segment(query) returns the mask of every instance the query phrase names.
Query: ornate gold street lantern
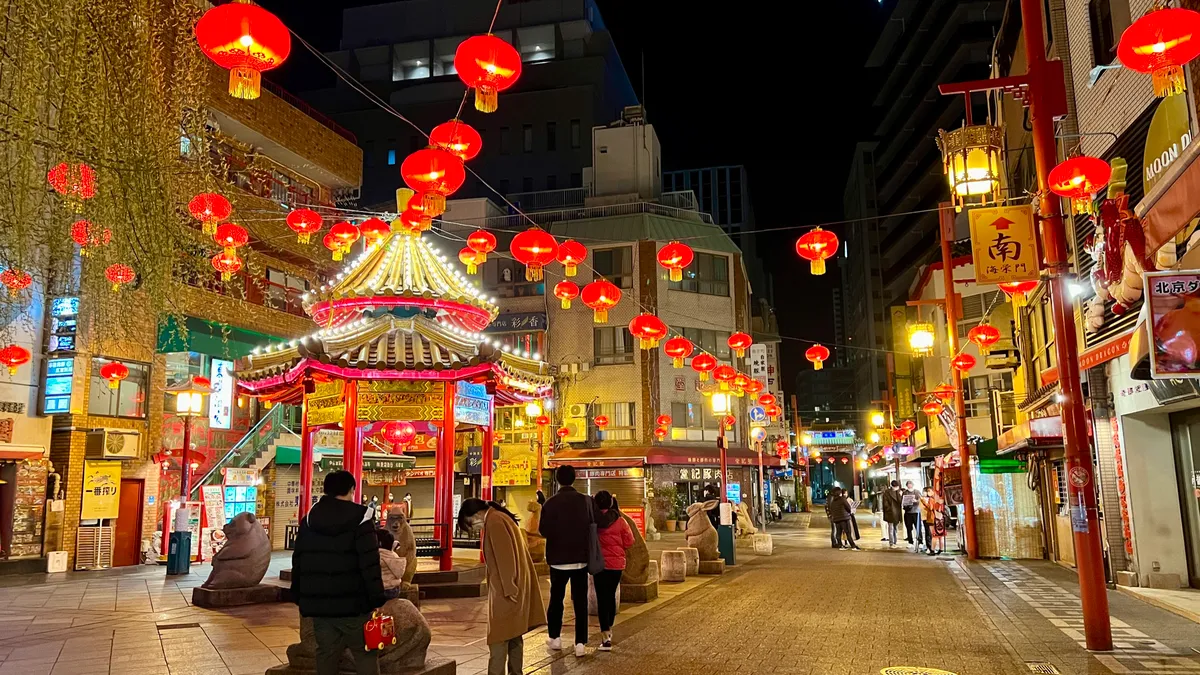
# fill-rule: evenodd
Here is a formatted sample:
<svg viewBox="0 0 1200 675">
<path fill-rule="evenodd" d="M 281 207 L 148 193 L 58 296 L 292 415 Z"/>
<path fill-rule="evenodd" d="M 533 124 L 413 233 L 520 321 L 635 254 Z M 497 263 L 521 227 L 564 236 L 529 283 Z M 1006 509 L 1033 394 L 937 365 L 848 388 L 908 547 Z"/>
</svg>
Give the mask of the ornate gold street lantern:
<svg viewBox="0 0 1200 675">
<path fill-rule="evenodd" d="M 942 154 L 944 167 L 953 200 L 958 211 L 968 203 L 983 204 L 1000 201 L 1001 178 L 1004 172 L 1003 155 L 1004 135 L 1001 127 L 989 125 L 972 125 L 949 131 L 939 130 L 938 146 Z"/>
</svg>

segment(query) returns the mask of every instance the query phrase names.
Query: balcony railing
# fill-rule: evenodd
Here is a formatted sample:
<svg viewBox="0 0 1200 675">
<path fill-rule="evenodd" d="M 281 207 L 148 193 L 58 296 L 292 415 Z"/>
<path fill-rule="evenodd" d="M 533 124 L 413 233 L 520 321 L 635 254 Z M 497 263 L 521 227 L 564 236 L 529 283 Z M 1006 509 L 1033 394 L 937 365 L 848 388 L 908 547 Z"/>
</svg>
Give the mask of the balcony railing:
<svg viewBox="0 0 1200 675">
<path fill-rule="evenodd" d="M 506 195 L 507 199 L 523 211 L 528 212 L 535 211 L 561 209 L 573 207 L 582 207 L 589 192 L 587 187 L 565 189 L 514 193 Z"/>
<path fill-rule="evenodd" d="M 302 296 L 306 292 L 302 289 L 288 287 L 268 281 L 261 277 L 250 277 L 244 274 L 235 275 L 230 281 L 221 281 L 219 273 L 191 273 L 184 271 L 177 273 L 177 279 L 190 286 L 237 300 L 302 317 L 308 316 L 303 309 Z"/>
<path fill-rule="evenodd" d="M 298 179 L 268 166 L 260 166 L 259 163 L 274 165 L 269 159 L 261 156 L 249 156 L 232 153 L 226 153 L 219 156 L 219 161 L 215 165 L 224 167 L 224 172 L 218 172 L 218 177 L 255 196 L 292 208 L 315 205 L 333 206 L 328 200 L 322 198 L 321 188 L 305 184 Z"/>
<path fill-rule="evenodd" d="M 486 227 L 496 229 L 513 229 L 527 226 L 530 220 L 540 226 L 576 220 L 640 214 L 651 214 L 711 224 L 715 224 L 709 214 L 651 202 L 635 202 L 629 203 L 588 207 L 572 208 L 495 217 L 486 219 Z"/>
<path fill-rule="evenodd" d="M 692 190 L 686 190 L 682 191 L 666 192 L 661 194 L 660 201 L 663 205 L 693 211 L 699 211 L 698 200 L 695 194 Z"/>
<path fill-rule="evenodd" d="M 324 126 L 357 146 L 357 140 L 354 134 L 315 109 L 305 102 L 276 84 L 264 78 L 261 83 L 263 87 L 290 105 L 294 107 Z"/>
</svg>

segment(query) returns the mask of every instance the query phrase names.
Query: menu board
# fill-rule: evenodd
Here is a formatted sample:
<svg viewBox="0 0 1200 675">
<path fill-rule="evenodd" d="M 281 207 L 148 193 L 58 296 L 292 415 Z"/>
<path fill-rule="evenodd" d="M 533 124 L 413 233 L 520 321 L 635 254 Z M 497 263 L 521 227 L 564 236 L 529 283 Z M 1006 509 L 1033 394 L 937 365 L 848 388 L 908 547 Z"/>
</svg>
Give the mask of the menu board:
<svg viewBox="0 0 1200 675">
<path fill-rule="evenodd" d="M 43 530 L 46 486 L 49 468 L 48 462 L 39 459 L 31 462 L 17 464 L 16 493 L 14 504 L 12 543 L 8 552 L 10 558 L 42 556 Z"/>
<path fill-rule="evenodd" d="M 248 513 L 257 514 L 257 486 L 239 486 L 225 485 L 224 490 L 224 522 L 228 523 L 237 515 L 241 513 Z"/>
</svg>

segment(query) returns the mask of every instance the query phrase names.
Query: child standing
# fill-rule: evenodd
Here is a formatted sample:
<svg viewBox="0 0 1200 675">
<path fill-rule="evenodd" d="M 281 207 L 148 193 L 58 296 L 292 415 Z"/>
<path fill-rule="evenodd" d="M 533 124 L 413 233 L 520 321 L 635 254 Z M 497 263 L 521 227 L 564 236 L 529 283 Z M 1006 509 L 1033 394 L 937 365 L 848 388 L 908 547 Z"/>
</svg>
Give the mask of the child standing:
<svg viewBox="0 0 1200 675">
<path fill-rule="evenodd" d="M 406 569 L 406 559 L 402 558 L 394 551 L 395 543 L 393 535 L 385 529 L 381 528 L 375 532 L 379 541 L 379 555 L 385 598 L 394 599 L 400 597 L 403 576 Z"/>
</svg>

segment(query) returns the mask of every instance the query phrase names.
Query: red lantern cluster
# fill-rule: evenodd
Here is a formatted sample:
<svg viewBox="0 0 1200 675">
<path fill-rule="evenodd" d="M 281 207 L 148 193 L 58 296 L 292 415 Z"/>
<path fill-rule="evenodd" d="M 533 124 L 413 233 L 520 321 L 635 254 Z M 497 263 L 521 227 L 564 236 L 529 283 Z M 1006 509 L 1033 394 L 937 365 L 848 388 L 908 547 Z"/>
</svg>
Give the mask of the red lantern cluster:
<svg viewBox="0 0 1200 675">
<path fill-rule="evenodd" d="M 73 210 L 78 211 L 82 208 L 82 201 L 95 197 L 95 175 L 93 170 L 89 165 L 81 163 L 73 165 L 63 162 L 51 168 L 47 175 L 48 182 L 55 191 L 66 198 Z"/>
<path fill-rule="evenodd" d="M 824 346 L 819 344 L 815 344 L 806 350 L 805 355 L 806 359 L 813 363 L 814 370 L 821 370 L 823 367 L 823 362 L 829 359 L 830 355 L 830 350 Z"/>
<path fill-rule="evenodd" d="M 382 434 L 386 440 L 398 448 L 409 444 L 415 439 L 417 432 L 413 424 L 407 421 L 389 421 L 383 427 Z"/>
<path fill-rule="evenodd" d="M 557 429 L 555 434 L 561 439 L 563 439 L 570 434 L 570 429 L 564 426 Z"/>
<path fill-rule="evenodd" d="M 982 353 L 996 343 L 1001 339 L 1001 335 L 998 329 L 988 323 L 983 323 L 969 330 L 966 338 L 977 345 Z"/>
<path fill-rule="evenodd" d="M 941 414 L 945 408 L 945 406 L 941 401 L 935 400 L 924 403 L 921 410 L 927 415 L 931 417 L 935 417 Z"/>
<path fill-rule="evenodd" d="M 701 352 L 692 358 L 691 366 L 694 371 L 698 373 L 698 379 L 701 381 L 707 381 L 710 374 L 717 368 L 717 361 L 712 355 L 705 352 Z"/>
<path fill-rule="evenodd" d="M 540 427 L 544 427 L 548 426 L 551 422 L 551 418 L 548 416 L 543 414 L 536 417 L 535 420 L 535 424 Z"/>
<path fill-rule="evenodd" d="M 950 363 L 951 367 L 962 372 L 968 371 L 975 367 L 977 362 L 975 358 L 969 354 L 963 353 L 952 358 Z"/>
<path fill-rule="evenodd" d="M 838 237 L 834 233 L 818 227 L 802 235 L 797 241 L 795 247 L 797 254 L 803 258 L 810 261 L 810 272 L 814 275 L 823 275 L 826 270 L 825 260 L 837 254 L 839 243 Z"/>
<path fill-rule="evenodd" d="M 729 365 L 723 364 L 716 367 L 713 371 L 712 376 L 719 384 L 721 390 L 729 390 L 737 373 L 736 369 Z"/>
<path fill-rule="evenodd" d="M 361 237 L 364 239 L 368 248 L 385 238 L 391 233 L 390 225 L 386 222 L 378 218 L 369 218 L 363 222 L 358 226 Z"/>
<path fill-rule="evenodd" d="M 664 440 L 667 436 L 669 432 L 667 428 L 659 426 L 653 432 L 656 439 L 660 441 Z"/>
<path fill-rule="evenodd" d="M 604 415 L 599 415 L 594 418 L 593 422 L 598 429 L 603 430 L 608 426 L 609 422 L 609 418 Z"/>
<path fill-rule="evenodd" d="M 467 237 L 467 247 L 482 255 L 479 264 L 486 262 L 488 254 L 492 253 L 497 248 L 497 240 L 491 233 L 481 229 L 474 232 Z"/>
<path fill-rule="evenodd" d="M 488 34 L 469 38 L 461 43 L 456 51 L 454 65 L 459 78 L 470 88 L 475 89 L 474 105 L 477 110 L 486 113 L 494 112 L 498 106 L 498 92 L 511 87 L 521 75 L 522 64 L 520 55 L 514 47 L 495 35 Z"/>
<path fill-rule="evenodd" d="M 1108 184 L 1111 178 L 1112 169 L 1108 162 L 1098 158 L 1082 156 L 1070 158 L 1057 165 L 1048 175 L 1048 188 L 1059 196 L 1071 199 L 1074 214 L 1090 214 L 1094 212 L 1093 198 L 1096 193 Z"/>
<path fill-rule="evenodd" d="M 757 400 L 759 405 L 764 407 L 778 404 L 777 403 L 777 398 L 772 394 L 768 393 L 764 393 L 759 396 Z"/>
<path fill-rule="evenodd" d="M 954 400 L 956 394 L 956 390 L 952 385 L 943 383 L 936 386 L 933 391 L 933 395 L 944 402 Z"/>
<path fill-rule="evenodd" d="M 232 276 L 241 270 L 243 266 L 243 261 L 234 253 L 222 251 L 211 258 L 211 265 L 216 271 L 220 272 L 222 281 L 228 281 L 232 279 Z"/>
<path fill-rule="evenodd" d="M 656 418 L 656 425 L 662 427 L 666 427 L 671 425 L 673 420 L 670 415 L 662 414 Z"/>
<path fill-rule="evenodd" d="M 478 272 L 478 267 L 486 260 L 486 256 L 468 247 L 463 247 L 458 254 L 459 261 L 465 265 L 467 274 L 474 274 Z"/>
<path fill-rule="evenodd" d="M 339 262 L 350 250 L 353 245 L 360 237 L 360 232 L 358 228 L 349 222 L 343 221 L 334 224 L 324 238 L 323 243 L 332 253 L 332 259 Z"/>
<path fill-rule="evenodd" d="M 116 263 L 107 267 L 105 273 L 106 278 L 112 285 L 112 290 L 115 292 L 120 290 L 123 285 L 130 283 L 136 278 L 136 274 L 130 266 L 120 263 Z"/>
<path fill-rule="evenodd" d="M 106 380 L 110 389 L 117 389 L 122 381 L 128 376 L 129 370 L 127 366 L 120 362 L 116 361 L 112 361 L 101 367 L 100 372 L 101 377 Z"/>
<path fill-rule="evenodd" d="M 687 338 L 680 336 L 676 336 L 667 340 L 664 345 L 664 353 L 672 359 L 673 367 L 678 369 L 684 367 L 685 359 L 693 354 L 694 348 L 693 343 Z"/>
<path fill-rule="evenodd" d="M 558 244 L 552 235 L 537 227 L 533 227 L 515 235 L 510 245 L 510 252 L 514 259 L 526 266 L 525 276 L 527 281 L 541 281 L 544 275 L 543 270 L 544 266 L 555 260 L 558 252 Z"/>
<path fill-rule="evenodd" d="M 1025 297 L 1023 296 L 1037 287 L 1038 282 L 1034 280 L 1027 281 L 1013 282 L 1006 282 L 998 283 L 997 286 L 1011 298 L 1016 297 Z"/>
<path fill-rule="evenodd" d="M 188 205 L 189 211 L 193 217 L 201 222 L 203 234 L 211 235 L 215 232 L 218 223 L 228 218 L 232 212 L 232 206 L 227 198 L 217 193 L 201 193 L 192 198 Z"/>
<path fill-rule="evenodd" d="M 310 209 L 296 209 L 288 214 L 286 221 L 289 228 L 297 234 L 297 242 L 301 244 L 310 244 L 311 236 L 319 231 L 323 225 L 323 217 L 318 213 Z"/>
<path fill-rule="evenodd" d="M 728 346 L 730 347 L 738 358 L 744 357 L 747 349 L 752 345 L 753 341 L 752 337 L 748 334 L 743 332 L 736 332 L 731 334 L 727 341 Z"/>
<path fill-rule="evenodd" d="M 600 278 L 586 285 L 581 292 L 581 301 L 594 312 L 594 323 L 600 324 L 608 322 L 608 311 L 618 304 L 622 296 L 621 290 L 606 279 Z"/>
<path fill-rule="evenodd" d="M 682 280 L 682 270 L 688 267 L 694 259 L 694 253 L 692 247 L 677 241 L 671 241 L 658 251 L 657 257 L 659 265 L 668 270 L 670 281 L 678 282 Z"/>
<path fill-rule="evenodd" d="M 259 6 L 248 2 L 231 2 L 209 9 L 196 24 L 195 33 L 201 51 L 220 67 L 230 70 L 228 92 L 235 98 L 250 100 L 258 98 L 261 92 L 261 72 L 280 66 L 290 54 L 291 40 L 287 27 L 276 16 Z"/>
<path fill-rule="evenodd" d="M 235 255 L 238 248 L 245 246 L 248 242 L 249 235 L 247 230 L 241 226 L 234 223 L 225 223 L 218 226 L 213 236 L 215 243 L 222 247 L 227 254 Z"/>
<path fill-rule="evenodd" d="M 454 154 L 444 149 L 431 147 L 416 151 L 405 158 L 401 165 L 401 174 L 405 184 L 420 196 L 421 213 L 432 218 L 439 216 L 445 212 L 446 198 L 462 187 L 466 177 L 465 168 L 461 159 Z M 413 208 L 411 199 L 409 209 Z"/>
<path fill-rule="evenodd" d="M 1161 97 L 1182 93 L 1185 89 L 1185 79 L 1182 67 L 1200 55 L 1200 14 L 1187 8 L 1164 8 L 1148 11 L 1124 31 L 1117 46 L 1117 57 L 1125 67 L 1138 72 L 1151 74 L 1155 95 Z"/>
</svg>

